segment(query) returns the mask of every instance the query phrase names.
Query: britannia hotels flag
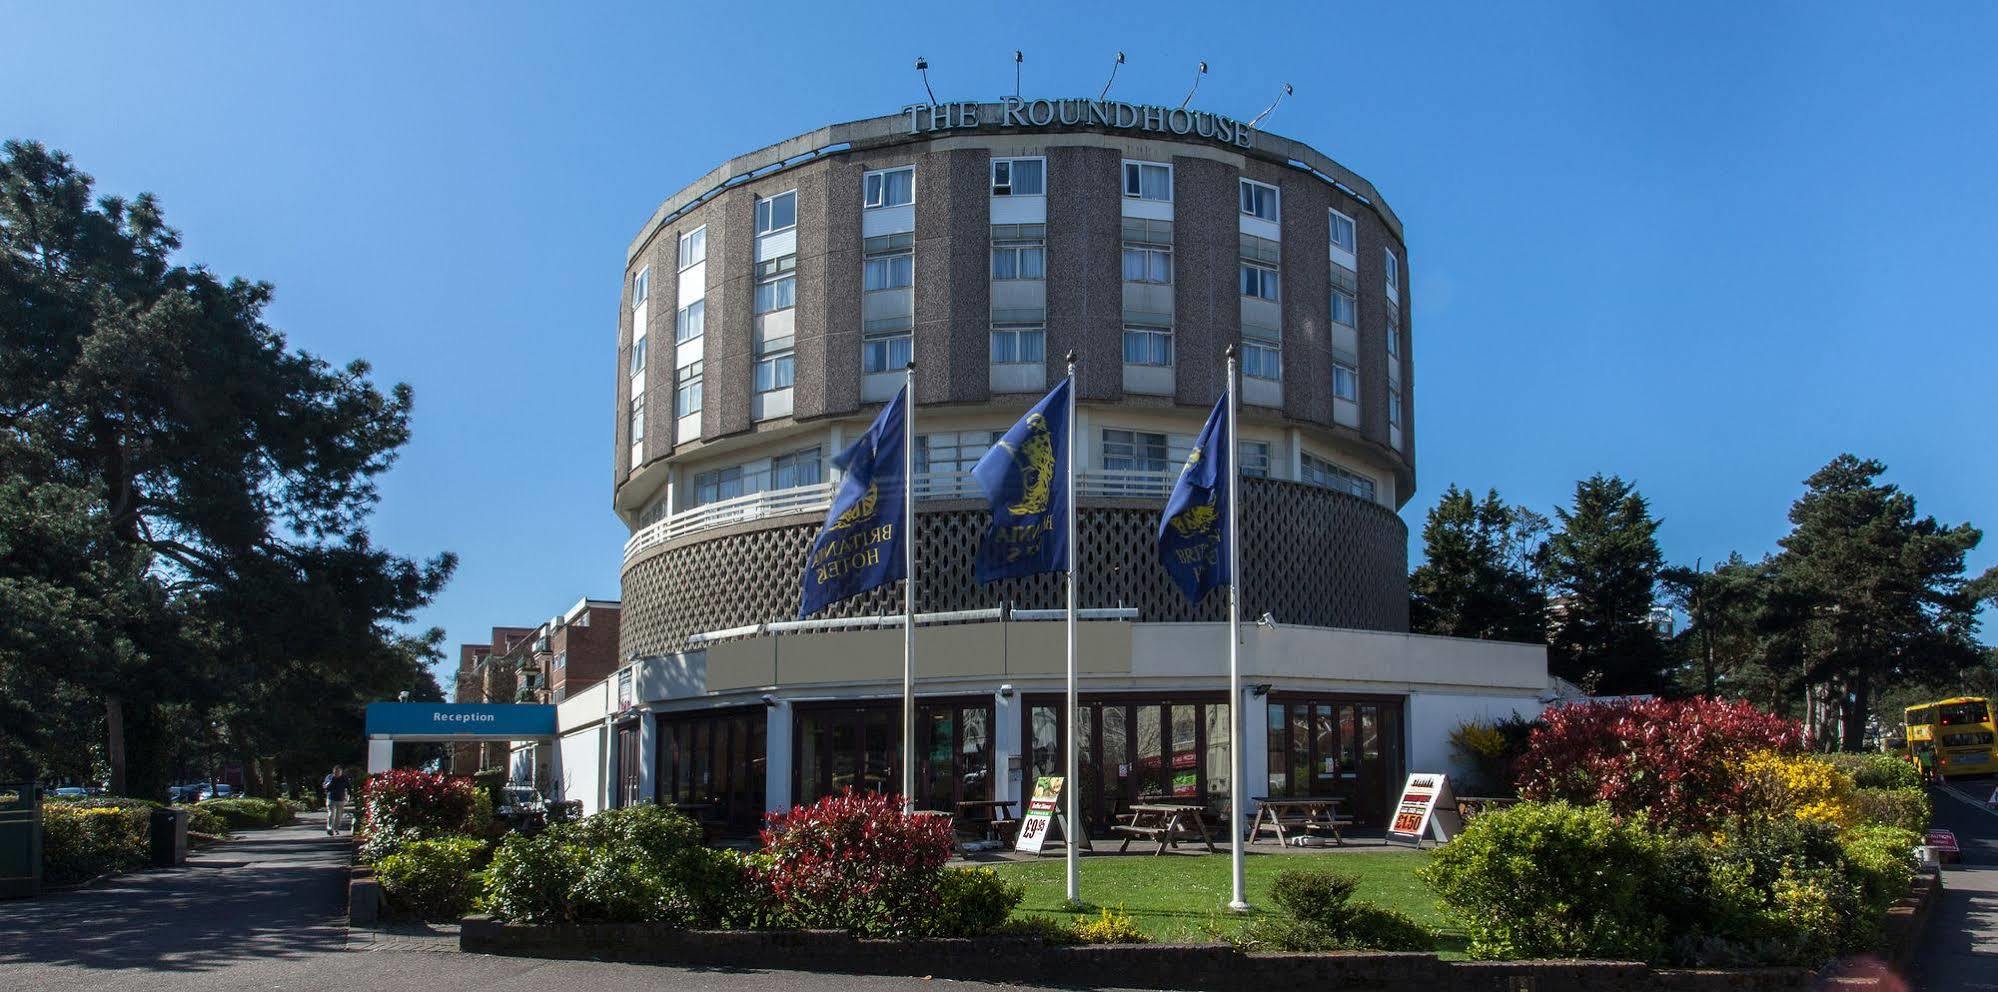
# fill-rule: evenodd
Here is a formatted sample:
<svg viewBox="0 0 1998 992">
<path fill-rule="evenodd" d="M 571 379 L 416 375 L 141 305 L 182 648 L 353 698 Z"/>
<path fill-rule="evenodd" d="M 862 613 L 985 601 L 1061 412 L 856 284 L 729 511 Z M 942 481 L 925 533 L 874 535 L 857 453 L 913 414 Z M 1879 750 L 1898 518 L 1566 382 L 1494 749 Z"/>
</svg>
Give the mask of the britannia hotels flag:
<svg viewBox="0 0 1998 992">
<path fill-rule="evenodd" d="M 801 578 L 802 594 L 799 618 L 806 618 L 829 605 L 905 577 L 904 491 L 909 482 L 904 436 L 907 396 L 906 385 L 880 412 L 866 432 L 832 461 L 845 475 L 829 509 L 825 523 L 813 543 Z"/>
<path fill-rule="evenodd" d="M 971 472 L 989 499 L 992 519 L 978 550 L 975 574 L 979 583 L 1068 569 L 1067 536 L 1065 529 L 1067 503 L 1068 433 L 1072 379 L 1065 379 L 1021 419 L 981 458 Z"/>
<path fill-rule="evenodd" d="M 1166 505 L 1158 533 L 1157 544 L 1160 561 L 1176 585 L 1192 602 L 1200 602 L 1212 589 L 1229 584 L 1226 532 L 1228 473 L 1232 471 L 1232 443 L 1227 426 L 1229 397 L 1225 393 L 1215 406 L 1193 446 Z"/>
</svg>

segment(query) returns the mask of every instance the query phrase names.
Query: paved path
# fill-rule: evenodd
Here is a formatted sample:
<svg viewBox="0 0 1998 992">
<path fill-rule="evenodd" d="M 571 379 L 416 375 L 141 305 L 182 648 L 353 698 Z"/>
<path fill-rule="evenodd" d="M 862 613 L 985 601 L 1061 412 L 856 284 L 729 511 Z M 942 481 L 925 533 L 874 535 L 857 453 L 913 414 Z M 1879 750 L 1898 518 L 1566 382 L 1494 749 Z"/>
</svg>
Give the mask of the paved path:
<svg viewBox="0 0 1998 992">
<path fill-rule="evenodd" d="M 345 922 L 343 881 L 348 842 L 326 837 L 321 817 L 291 827 L 252 833 L 194 856 L 185 867 L 124 876 L 83 890 L 48 895 L 38 900 L 0 902 L 0 989 L 9 992 L 240 990 L 301 990 L 462 992 L 627 992 L 635 987 L 669 987 L 697 992 L 777 992 L 798 989 L 880 992 L 946 988 L 999 990 L 1000 986 L 906 979 L 814 975 L 791 972 L 669 968 L 589 962 L 558 962 L 459 954 L 452 935 L 415 928 L 384 933 L 357 931 L 350 937 Z"/>
<path fill-rule="evenodd" d="M 1979 779 L 1958 789 L 1935 792 L 1935 826 L 1955 831 L 1962 849 L 1961 863 L 1943 868 L 1944 892 L 1932 918 L 1910 977 L 1912 985 L 1923 992 L 1977 992 L 1998 989 L 1998 814 L 1984 808 L 1982 802 L 1996 783 Z"/>
</svg>

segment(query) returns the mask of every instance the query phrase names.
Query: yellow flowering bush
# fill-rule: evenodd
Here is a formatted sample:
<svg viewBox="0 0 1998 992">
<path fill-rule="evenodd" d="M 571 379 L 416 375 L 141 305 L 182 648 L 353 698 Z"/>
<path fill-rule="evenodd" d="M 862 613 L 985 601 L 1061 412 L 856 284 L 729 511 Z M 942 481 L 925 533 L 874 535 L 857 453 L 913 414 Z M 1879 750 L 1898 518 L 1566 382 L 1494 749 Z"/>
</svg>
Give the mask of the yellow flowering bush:
<svg viewBox="0 0 1998 992">
<path fill-rule="evenodd" d="M 1855 784 L 1852 777 L 1824 758 L 1810 754 L 1786 755 L 1771 751 L 1757 751 L 1742 760 L 1738 772 L 1746 784 L 1750 810 L 1770 816 L 1791 816 L 1800 820 L 1827 823 L 1844 829 L 1860 823 Z"/>
<path fill-rule="evenodd" d="M 86 806 L 80 803 L 52 802 L 43 806 L 43 855 L 45 879 L 54 883 L 80 882 L 104 874 L 134 870 L 145 865 L 149 857 L 149 812 L 145 806 Z"/>
</svg>

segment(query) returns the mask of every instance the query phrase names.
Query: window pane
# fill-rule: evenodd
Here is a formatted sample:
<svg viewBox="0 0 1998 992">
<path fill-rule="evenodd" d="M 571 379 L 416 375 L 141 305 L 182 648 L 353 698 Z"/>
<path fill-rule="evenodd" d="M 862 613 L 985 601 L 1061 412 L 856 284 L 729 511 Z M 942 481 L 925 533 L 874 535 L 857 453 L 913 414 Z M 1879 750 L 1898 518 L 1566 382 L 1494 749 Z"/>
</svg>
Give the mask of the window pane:
<svg viewBox="0 0 1998 992">
<path fill-rule="evenodd" d="M 992 250 L 993 270 L 992 275 L 995 280 L 1012 280 L 1018 278 L 1018 253 L 1011 248 L 997 247 Z"/>
<path fill-rule="evenodd" d="M 1230 712 L 1228 703 L 1208 703 L 1202 707 L 1205 723 L 1206 779 L 1206 798 L 1218 806 L 1229 796 L 1232 779 L 1232 771 L 1228 745 Z"/>
<path fill-rule="evenodd" d="M 1334 290 L 1331 299 L 1331 320 L 1344 325 L 1351 326 L 1355 324 L 1355 304 L 1352 296 L 1344 291 Z"/>
<path fill-rule="evenodd" d="M 795 225 L 796 219 L 796 193 L 786 193 L 776 198 L 773 202 L 772 216 L 773 229 L 781 230 Z"/>
<path fill-rule="evenodd" d="M 881 203 L 882 197 L 881 190 L 883 177 L 879 175 L 867 175 L 865 179 L 865 202 L 869 205 L 877 205 Z"/>
<path fill-rule="evenodd" d="M 1029 247 L 1021 249 L 1019 268 L 1021 279 L 1040 279 L 1045 278 L 1044 266 L 1044 249 L 1040 247 Z"/>
<path fill-rule="evenodd" d="M 1044 163 L 1038 160 L 1012 160 L 1011 165 L 1011 186 L 1014 195 L 1040 195 L 1044 192 L 1043 177 Z"/>
</svg>

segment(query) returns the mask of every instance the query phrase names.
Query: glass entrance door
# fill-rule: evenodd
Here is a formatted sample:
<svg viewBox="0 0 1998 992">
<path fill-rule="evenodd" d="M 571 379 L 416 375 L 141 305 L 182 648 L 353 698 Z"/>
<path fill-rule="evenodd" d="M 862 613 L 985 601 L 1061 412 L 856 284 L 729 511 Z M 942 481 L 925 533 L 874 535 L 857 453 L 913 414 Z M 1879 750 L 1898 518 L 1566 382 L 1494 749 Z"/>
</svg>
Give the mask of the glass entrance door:
<svg viewBox="0 0 1998 992">
<path fill-rule="evenodd" d="M 1387 810 L 1404 777 L 1401 726 L 1402 703 L 1399 699 L 1324 697 L 1275 697 L 1267 703 L 1268 795 L 1297 798 L 1326 796 L 1344 799 L 1343 811 L 1353 817 L 1357 826 L 1378 826 L 1384 824 Z"/>
<path fill-rule="evenodd" d="M 895 702 L 801 706 L 795 715 L 793 804 L 804 805 L 849 787 L 862 792 L 899 793 L 902 787 L 901 706 Z M 993 755 L 991 702 L 981 699 L 920 701 L 916 712 L 916 806 L 954 812 L 959 802 L 990 798 Z"/>
</svg>

